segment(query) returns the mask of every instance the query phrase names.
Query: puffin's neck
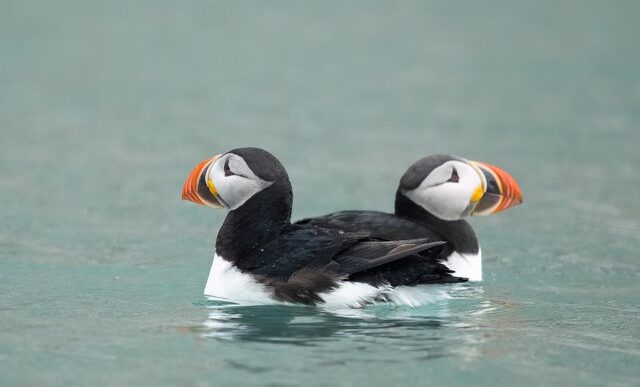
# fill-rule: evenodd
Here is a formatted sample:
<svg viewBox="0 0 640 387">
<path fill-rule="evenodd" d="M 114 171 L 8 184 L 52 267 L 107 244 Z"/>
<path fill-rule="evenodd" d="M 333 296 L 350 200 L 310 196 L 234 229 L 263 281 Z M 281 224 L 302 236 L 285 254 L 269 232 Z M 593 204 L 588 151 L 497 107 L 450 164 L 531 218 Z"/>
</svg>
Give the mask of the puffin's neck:
<svg viewBox="0 0 640 387">
<path fill-rule="evenodd" d="M 236 209 L 229 211 L 218 234 L 216 244 L 216 254 L 231 262 L 236 262 L 245 256 L 259 249 L 263 244 L 276 238 L 285 227 L 291 224 L 292 194 L 290 185 L 278 182 L 274 182 L 271 186 L 258 193 Z"/>
<path fill-rule="evenodd" d="M 449 221 L 443 220 L 433 215 L 422 207 L 413 202 L 398 190 L 396 194 L 395 209 L 395 214 L 400 217 L 410 220 L 423 226 L 440 235 L 448 242 L 455 251 L 464 254 L 477 254 L 479 250 L 479 245 L 475 233 L 469 223 L 464 220 Z"/>
</svg>

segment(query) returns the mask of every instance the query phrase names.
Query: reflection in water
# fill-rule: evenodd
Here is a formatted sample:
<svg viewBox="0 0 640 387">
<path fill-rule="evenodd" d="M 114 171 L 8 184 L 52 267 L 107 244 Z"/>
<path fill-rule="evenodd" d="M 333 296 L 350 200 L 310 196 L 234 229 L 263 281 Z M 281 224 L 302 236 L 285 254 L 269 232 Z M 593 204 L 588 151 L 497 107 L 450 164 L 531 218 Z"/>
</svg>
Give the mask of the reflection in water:
<svg viewBox="0 0 640 387">
<path fill-rule="evenodd" d="M 198 333 L 200 337 L 212 339 L 269 343 L 303 346 L 317 346 L 327 342 L 341 341 L 365 351 L 373 351 L 388 347 L 406 352 L 415 352 L 418 359 L 429 359 L 455 355 L 464 360 L 497 355 L 490 347 L 483 349 L 483 344 L 497 335 L 509 334 L 509 329 L 498 332 L 506 323 L 495 317 L 505 306 L 504 302 L 491 301 L 484 298 L 482 286 L 462 286 L 450 292 L 451 299 L 418 308 L 398 307 L 391 305 L 376 305 L 361 309 L 351 309 L 331 310 L 311 307 L 293 306 L 242 306 L 207 300 L 204 304 L 208 310 L 208 319 L 200 326 L 192 327 L 190 331 Z"/>
<path fill-rule="evenodd" d="M 204 322 L 203 336 L 240 340 L 278 342 L 301 345 L 309 345 L 320 340 L 327 340 L 337 336 L 344 337 L 363 335 L 385 335 L 397 328 L 415 329 L 419 327 L 438 327 L 442 322 L 435 318 L 423 317 L 409 318 L 398 313 L 398 317 L 384 318 L 384 314 L 392 314 L 395 310 L 383 310 L 379 307 L 359 310 L 325 310 L 309 307 L 285 306 L 213 306 L 210 310 L 208 320 Z"/>
</svg>

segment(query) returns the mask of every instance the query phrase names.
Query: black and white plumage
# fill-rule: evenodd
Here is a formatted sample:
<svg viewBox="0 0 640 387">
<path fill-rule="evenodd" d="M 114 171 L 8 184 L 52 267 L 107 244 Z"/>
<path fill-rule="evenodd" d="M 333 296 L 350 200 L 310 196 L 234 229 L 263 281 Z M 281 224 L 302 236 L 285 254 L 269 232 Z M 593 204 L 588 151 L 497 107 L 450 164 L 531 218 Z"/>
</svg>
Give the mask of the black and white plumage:
<svg viewBox="0 0 640 387">
<path fill-rule="evenodd" d="M 498 212 L 522 202 L 522 196 L 516 181 L 503 170 L 490 164 L 466 160 L 455 156 L 445 155 L 432 155 L 419 160 L 408 169 L 401 179 L 396 194 L 394 214 L 375 211 L 342 211 L 318 217 L 300 220 L 296 224 L 305 224 L 356 232 L 366 232 L 375 237 L 387 239 L 401 239 L 424 238 L 431 240 L 443 240 L 449 242 L 441 254 L 446 264 L 457 276 L 465 277 L 473 281 L 482 281 L 482 267 L 481 250 L 474 231 L 468 222 L 462 218 L 471 215 L 486 215 Z"/>
<path fill-rule="evenodd" d="M 442 241 L 422 237 L 409 240 L 388 240 L 360 232 L 350 232 L 334 227 L 328 228 L 310 224 L 294 224 L 290 222 L 292 202 L 292 190 L 286 170 L 274 156 L 259 148 L 240 148 L 204 161 L 194 169 L 183 190 L 183 198 L 200 204 L 230 209 L 216 240 L 216 252 L 205 290 L 206 295 L 244 304 L 259 304 L 282 302 L 314 305 L 321 304 L 356 307 L 375 302 L 393 302 L 401 304 L 417 305 L 434 294 L 433 289 L 422 293 L 416 289 L 416 285 L 464 282 L 465 278 L 453 277 L 450 270 L 438 260 L 444 246 Z"/>
</svg>

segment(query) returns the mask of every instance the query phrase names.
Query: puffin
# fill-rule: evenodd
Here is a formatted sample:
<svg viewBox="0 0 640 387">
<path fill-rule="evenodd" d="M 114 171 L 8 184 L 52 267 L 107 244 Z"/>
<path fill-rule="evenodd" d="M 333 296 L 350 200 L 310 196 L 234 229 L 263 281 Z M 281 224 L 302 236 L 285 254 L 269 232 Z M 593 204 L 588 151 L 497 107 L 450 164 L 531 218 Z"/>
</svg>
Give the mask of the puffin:
<svg viewBox="0 0 640 387">
<path fill-rule="evenodd" d="M 372 303 L 391 303 L 414 306 L 433 301 L 433 284 L 462 283 L 468 279 L 454 275 L 439 257 L 446 242 L 428 237 L 395 239 L 376 237 L 367 232 L 352 232 L 335 226 L 326 227 L 312 223 L 292 224 L 291 219 L 293 192 L 287 172 L 277 158 L 264 149 L 250 147 L 236 149 L 204 160 L 193 169 L 183 187 L 182 198 L 200 205 L 227 209 L 227 214 L 217 236 L 213 261 L 203 294 L 212 298 L 243 305 L 284 304 L 319 305 L 360 308 Z"/>
<path fill-rule="evenodd" d="M 503 169 L 487 163 L 469 160 L 457 156 L 438 154 L 422 158 L 409 167 L 400 180 L 396 193 L 394 214 L 375 211 L 340 211 L 317 217 L 302 219 L 296 224 L 305 225 L 315 225 L 327 228 L 334 228 L 351 232 L 365 232 L 374 237 L 388 239 L 403 239 L 426 238 L 432 240 L 442 240 L 447 242 L 442 258 L 446 266 L 453 271 L 454 276 L 467 278 L 471 281 L 482 281 L 482 253 L 476 234 L 465 218 L 471 216 L 496 214 L 508 208 L 521 204 L 523 200 L 521 189 L 515 179 Z"/>
</svg>

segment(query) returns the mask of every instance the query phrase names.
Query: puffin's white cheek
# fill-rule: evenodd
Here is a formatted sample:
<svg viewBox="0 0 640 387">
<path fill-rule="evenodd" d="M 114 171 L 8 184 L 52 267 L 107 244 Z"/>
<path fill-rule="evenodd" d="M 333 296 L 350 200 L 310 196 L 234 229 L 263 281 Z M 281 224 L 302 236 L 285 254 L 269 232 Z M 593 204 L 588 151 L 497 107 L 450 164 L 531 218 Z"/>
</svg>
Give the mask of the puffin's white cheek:
<svg viewBox="0 0 640 387">
<path fill-rule="evenodd" d="M 225 176 L 216 180 L 216 187 L 222 199 L 229 207 L 229 209 L 234 209 L 238 207 L 247 200 L 251 195 L 251 188 L 248 181 L 245 182 L 243 178 L 236 176 Z"/>
<path fill-rule="evenodd" d="M 216 181 L 216 187 L 220 196 L 228 206 L 231 211 L 243 205 L 246 201 L 270 185 L 271 183 L 261 180 L 255 180 L 237 176 L 226 176 L 217 180 Z"/>
<path fill-rule="evenodd" d="M 453 184 L 445 184 L 438 186 L 429 188 L 427 194 L 425 197 L 429 211 L 440 218 L 446 220 L 459 220 L 463 215 L 465 210 L 469 203 L 469 196 L 464 190 L 460 190 L 459 187 Z"/>
</svg>

